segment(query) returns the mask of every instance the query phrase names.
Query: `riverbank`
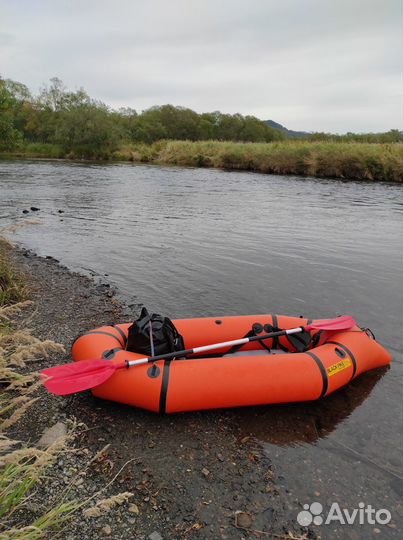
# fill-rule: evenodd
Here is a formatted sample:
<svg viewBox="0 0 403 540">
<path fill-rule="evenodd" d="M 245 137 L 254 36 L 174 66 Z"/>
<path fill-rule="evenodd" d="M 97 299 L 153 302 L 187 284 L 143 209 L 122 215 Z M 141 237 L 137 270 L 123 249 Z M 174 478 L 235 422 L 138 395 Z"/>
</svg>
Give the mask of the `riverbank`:
<svg viewBox="0 0 403 540">
<path fill-rule="evenodd" d="M 75 426 L 75 435 L 69 447 L 63 449 L 47 473 L 47 479 L 30 500 L 29 511 L 17 513 L 15 520 L 22 527 L 44 507 L 64 494 L 64 502 L 92 500 L 85 510 L 77 507 L 64 524 L 63 538 L 67 540 L 110 538 L 116 540 L 127 538 L 154 540 L 223 538 L 231 540 L 262 537 L 283 539 L 314 538 L 315 534 L 285 519 L 288 502 L 284 491 L 277 486 L 275 465 L 254 439 L 247 435 L 236 422 L 237 415 L 232 410 L 186 414 L 164 417 L 117 404 L 94 399 L 89 392 L 64 398 L 54 397 L 39 386 L 33 395 L 38 399 L 29 406 L 29 414 L 24 415 L 7 430 L 9 438 L 37 445 L 42 434 L 57 426 Z M 52 258 L 41 258 L 26 250 L 14 249 L 8 253 L 16 269 L 24 273 L 32 302 L 17 319 L 14 324 L 21 328 L 28 326 L 39 339 L 57 341 L 68 350 L 77 335 L 92 327 L 132 318 L 136 314 L 116 300 L 113 289 L 106 284 L 97 284 L 87 277 L 71 272 Z M 56 350 L 47 358 L 39 355 L 33 365 L 35 370 L 69 361 L 69 355 Z M 98 506 L 98 510 L 89 511 L 98 501 L 115 496 L 114 502 Z M 39 534 L 22 538 L 41 538 Z M 296 513 L 300 507 L 295 500 Z"/>
<path fill-rule="evenodd" d="M 123 146 L 108 157 L 112 160 L 180 166 L 220 168 L 230 170 L 242 170 L 262 173 L 344 179 L 348 180 L 381 181 L 403 183 L 403 145 L 399 143 L 386 144 L 346 142 L 310 142 L 302 141 L 284 141 L 268 143 L 242 143 L 211 141 L 162 141 L 151 144 L 128 144 Z M 83 156 L 64 153 L 61 146 L 35 143 L 27 145 L 20 150 L 12 153 L 0 153 L 2 157 L 28 158 L 79 159 Z"/>
</svg>

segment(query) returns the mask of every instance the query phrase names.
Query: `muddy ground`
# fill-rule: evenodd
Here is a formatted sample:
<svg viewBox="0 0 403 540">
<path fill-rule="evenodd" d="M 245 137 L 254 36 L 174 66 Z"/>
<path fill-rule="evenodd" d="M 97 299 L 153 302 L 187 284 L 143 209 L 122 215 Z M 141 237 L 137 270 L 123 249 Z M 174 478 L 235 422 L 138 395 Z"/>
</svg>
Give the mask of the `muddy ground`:
<svg viewBox="0 0 403 540">
<path fill-rule="evenodd" d="M 65 398 L 54 397 L 41 390 L 41 397 L 9 435 L 35 444 L 45 430 L 58 422 L 65 423 L 74 418 L 85 425 L 78 430 L 75 446 L 89 449 L 91 453 L 67 453 L 51 471 L 52 481 L 41 495 L 45 501 L 56 497 L 61 488 L 83 470 L 82 474 L 69 489 L 68 498 L 84 498 L 92 495 L 111 481 L 123 466 L 122 471 L 108 487 L 103 497 L 123 492 L 134 493 L 129 501 L 96 518 L 85 518 L 80 511 L 64 530 L 62 536 L 65 540 L 109 538 L 119 540 L 135 539 L 164 540 L 187 538 L 192 539 L 315 538 L 311 531 L 285 519 L 287 505 L 298 506 L 276 482 L 276 465 L 262 451 L 257 441 L 247 434 L 237 421 L 236 411 L 216 411 L 163 416 L 94 398 L 87 392 Z M 69 348 L 78 334 L 93 327 L 130 320 L 137 315 L 136 307 L 128 308 L 118 301 L 112 288 L 70 271 L 51 258 L 41 258 L 26 250 L 16 249 L 13 254 L 18 268 L 26 273 L 34 304 L 29 314 L 29 326 L 39 338 L 56 340 L 66 346 L 67 354 L 36 363 L 36 369 L 69 361 Z M 83 471 L 87 457 L 107 446 L 111 445 L 103 455 Z"/>
</svg>

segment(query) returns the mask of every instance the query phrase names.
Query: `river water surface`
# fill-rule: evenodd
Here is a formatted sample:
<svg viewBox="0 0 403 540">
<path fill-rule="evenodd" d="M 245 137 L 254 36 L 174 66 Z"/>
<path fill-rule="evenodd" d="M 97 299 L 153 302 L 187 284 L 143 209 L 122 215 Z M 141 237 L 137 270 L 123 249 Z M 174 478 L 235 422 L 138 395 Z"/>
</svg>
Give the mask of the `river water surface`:
<svg viewBox="0 0 403 540">
<path fill-rule="evenodd" d="M 320 527 L 321 537 L 362 538 L 379 533 L 382 538 L 395 537 L 400 527 L 402 475 L 402 280 L 402 188 L 396 185 L 347 182 L 213 170 L 168 168 L 125 164 L 106 165 L 58 162 L 0 161 L 0 227 L 33 218 L 40 223 L 24 226 L 11 237 L 41 255 L 53 256 L 72 269 L 98 276 L 116 286 L 125 300 L 175 318 L 260 313 L 300 314 L 310 318 L 333 317 L 338 314 L 352 314 L 361 326 L 370 327 L 380 342 L 394 355 L 391 368 L 364 375 L 339 392 L 317 403 L 247 408 L 237 411 L 233 418 L 243 426 L 246 435 L 257 437 L 273 460 L 281 482 L 288 491 L 290 516 L 295 518 L 301 504 L 319 501 L 327 510 L 333 501 L 350 510 L 362 503 L 392 511 L 392 525 L 329 525 Z M 21 213 L 32 206 L 40 208 L 38 212 Z"/>
</svg>

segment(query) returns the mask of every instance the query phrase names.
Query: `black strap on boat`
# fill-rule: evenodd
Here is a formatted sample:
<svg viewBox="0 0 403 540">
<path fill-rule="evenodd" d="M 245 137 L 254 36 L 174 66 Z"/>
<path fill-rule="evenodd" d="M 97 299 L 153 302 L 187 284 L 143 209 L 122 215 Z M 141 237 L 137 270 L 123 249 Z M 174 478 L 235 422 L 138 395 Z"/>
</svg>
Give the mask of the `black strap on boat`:
<svg viewBox="0 0 403 540">
<path fill-rule="evenodd" d="M 262 333 L 264 329 L 263 325 L 259 323 L 254 323 L 251 328 L 248 332 L 243 338 L 247 338 L 258 335 Z M 233 354 L 240 350 L 245 344 L 239 344 L 241 345 L 236 345 L 230 348 L 230 350 L 223 354 L 226 354 L 224 355 Z M 270 352 L 270 347 L 268 347 L 262 340 L 257 342 L 265 349 L 269 352 Z"/>
<path fill-rule="evenodd" d="M 162 374 L 161 390 L 160 395 L 160 402 L 159 411 L 162 415 L 166 413 L 167 401 L 167 397 L 169 378 L 169 373 L 171 366 L 172 360 L 164 360 L 164 370 Z"/>
<path fill-rule="evenodd" d="M 284 351 L 285 352 L 289 352 L 287 348 L 280 342 L 280 340 L 279 336 L 276 336 L 273 341 L 273 348 L 280 349 Z M 272 315 L 272 328 L 269 332 L 277 332 L 283 330 L 279 328 L 278 323 L 278 319 L 277 315 Z"/>
<path fill-rule="evenodd" d="M 305 353 L 308 355 L 314 360 L 320 371 L 322 379 L 322 390 L 320 395 L 319 398 L 321 398 L 325 396 L 327 392 L 328 388 L 328 378 L 325 367 L 319 357 L 313 353 L 309 351 Z"/>
<path fill-rule="evenodd" d="M 279 330 L 278 325 L 278 320 L 277 315 L 272 315 L 272 325 L 269 331 L 270 332 L 276 332 Z M 278 336 L 275 336 L 273 339 L 273 348 L 278 350 L 280 343 Z M 271 326 L 269 325 L 268 325 L 269 327 Z"/>
<path fill-rule="evenodd" d="M 291 345 L 295 348 L 295 352 L 304 352 L 308 350 L 312 340 L 310 333 L 305 330 L 299 333 L 287 335 L 287 338 Z"/>
<path fill-rule="evenodd" d="M 123 330 L 117 325 L 115 324 L 111 324 L 113 325 L 109 325 L 113 328 L 117 331 L 118 331 L 122 338 L 123 338 L 123 342 L 126 343 L 127 339 L 127 337 Z"/>
<path fill-rule="evenodd" d="M 101 335 L 105 335 L 114 339 L 124 348 L 124 344 L 122 344 L 121 340 L 115 335 L 111 333 L 103 331 L 98 331 L 93 330 L 95 331 L 89 331 L 83 334 L 76 339 L 78 339 L 84 336 L 97 334 Z"/>
<path fill-rule="evenodd" d="M 277 332 L 282 330 L 278 327 L 278 320 L 277 315 L 272 315 L 272 324 L 268 323 L 264 325 L 264 331 L 267 333 Z M 289 352 L 287 348 L 281 343 L 278 336 L 273 337 L 272 348 L 275 349 L 280 349 L 284 351 L 285 352 Z"/>
<path fill-rule="evenodd" d="M 309 347 L 311 342 L 311 338 L 310 333 L 305 330 L 297 334 L 291 334 L 286 336 L 287 340 L 292 346 L 295 350 L 295 352 L 303 352 L 307 351 Z M 268 333 L 282 331 L 278 326 L 278 320 L 277 315 L 272 315 L 273 325 L 267 324 L 265 325 L 264 330 Z M 280 349 L 286 352 L 290 352 L 287 347 L 282 344 L 278 336 L 273 337 L 273 349 Z"/>
<path fill-rule="evenodd" d="M 317 347 L 320 341 L 320 339 L 324 331 L 322 330 L 320 330 L 313 336 L 312 341 L 312 348 L 313 348 Z"/>
<path fill-rule="evenodd" d="M 162 415 L 166 413 L 166 406 L 168 386 L 169 381 L 170 369 L 171 360 L 165 360 L 164 363 L 163 373 L 160 394 L 159 411 Z"/>
</svg>

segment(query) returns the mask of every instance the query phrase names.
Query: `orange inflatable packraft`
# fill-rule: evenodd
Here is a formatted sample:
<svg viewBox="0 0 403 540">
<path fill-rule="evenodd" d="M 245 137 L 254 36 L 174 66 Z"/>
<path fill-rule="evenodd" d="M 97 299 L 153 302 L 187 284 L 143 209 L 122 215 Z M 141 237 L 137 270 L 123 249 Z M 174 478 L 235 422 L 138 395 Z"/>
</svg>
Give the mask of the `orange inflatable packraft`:
<svg viewBox="0 0 403 540">
<path fill-rule="evenodd" d="M 266 349 L 257 341 L 247 344 L 235 354 L 230 354 L 230 348 L 215 350 L 213 355 L 198 355 L 172 360 L 164 360 L 116 371 L 108 381 L 92 389 L 94 396 L 162 413 L 314 400 L 324 397 L 344 386 L 363 372 L 389 364 L 391 359 L 389 353 L 367 332 L 356 326 L 349 330 L 336 332 L 311 331 L 313 345 L 306 352 L 297 352 L 286 336 L 265 340 Z M 173 321 L 188 349 L 210 344 L 233 340 L 246 336 L 256 324 L 274 329 L 289 329 L 309 324 L 309 320 L 302 318 L 267 314 L 263 315 L 184 319 Z M 125 350 L 130 323 L 101 327 L 87 332 L 76 340 L 72 348 L 72 360 L 103 359 L 107 362 L 118 362 L 139 359 L 145 356 Z"/>
</svg>

